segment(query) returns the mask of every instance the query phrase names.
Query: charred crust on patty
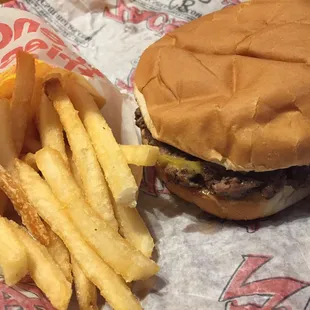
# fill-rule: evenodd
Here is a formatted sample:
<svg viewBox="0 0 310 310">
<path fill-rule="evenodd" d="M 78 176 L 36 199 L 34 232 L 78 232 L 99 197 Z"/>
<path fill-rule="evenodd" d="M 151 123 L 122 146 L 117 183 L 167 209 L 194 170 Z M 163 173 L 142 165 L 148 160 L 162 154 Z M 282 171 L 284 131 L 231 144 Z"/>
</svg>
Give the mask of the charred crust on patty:
<svg viewBox="0 0 310 310">
<path fill-rule="evenodd" d="M 202 169 L 201 173 L 197 174 L 189 169 L 176 167 L 172 165 L 168 165 L 164 167 L 164 171 L 167 181 L 188 188 L 199 189 L 220 197 L 225 197 L 229 199 L 236 200 L 241 199 L 255 192 L 259 192 L 264 199 L 271 199 L 286 186 L 291 186 L 296 190 L 310 185 L 310 166 L 298 166 L 266 172 L 237 172 L 230 170 L 226 170 L 223 166 L 202 160 L 167 144 L 154 139 L 146 126 L 139 107 L 135 113 L 136 125 L 140 128 L 142 133 L 143 143 L 159 147 L 161 154 L 165 154 L 171 156 L 201 163 Z"/>
</svg>

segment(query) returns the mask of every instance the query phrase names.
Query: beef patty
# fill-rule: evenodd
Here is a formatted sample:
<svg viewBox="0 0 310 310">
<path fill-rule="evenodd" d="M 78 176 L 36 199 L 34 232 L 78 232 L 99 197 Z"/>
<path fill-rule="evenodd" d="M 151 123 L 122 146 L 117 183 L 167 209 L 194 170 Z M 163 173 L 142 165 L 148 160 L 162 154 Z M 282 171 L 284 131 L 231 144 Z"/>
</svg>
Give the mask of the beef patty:
<svg viewBox="0 0 310 310">
<path fill-rule="evenodd" d="M 254 192 L 258 192 L 266 199 L 270 199 L 276 195 L 276 193 L 282 190 L 284 186 L 291 186 L 296 189 L 310 186 L 310 166 L 296 166 L 288 168 L 265 172 L 239 172 L 228 170 L 219 165 L 199 159 L 165 143 L 159 141 L 153 138 L 146 126 L 143 118 L 138 108 L 135 113 L 136 125 L 142 130 L 143 143 L 159 147 L 162 155 L 167 155 L 171 158 L 180 159 L 184 162 L 197 163 L 201 168 L 197 174 L 197 169 L 191 169 L 190 165 L 182 166 L 169 163 L 165 164 L 164 171 L 168 181 L 183 186 L 207 191 L 215 195 L 226 197 L 229 199 L 240 199 Z"/>
</svg>

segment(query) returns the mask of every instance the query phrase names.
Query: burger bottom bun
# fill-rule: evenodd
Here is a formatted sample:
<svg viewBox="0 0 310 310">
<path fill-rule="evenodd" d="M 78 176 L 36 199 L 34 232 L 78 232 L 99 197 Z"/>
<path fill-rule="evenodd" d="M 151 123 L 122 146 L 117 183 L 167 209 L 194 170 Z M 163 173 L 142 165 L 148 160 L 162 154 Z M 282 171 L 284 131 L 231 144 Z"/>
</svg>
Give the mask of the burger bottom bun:
<svg viewBox="0 0 310 310">
<path fill-rule="evenodd" d="M 295 190 L 289 186 L 285 186 L 283 190 L 276 194 L 273 198 L 268 200 L 264 198 L 258 193 L 249 195 L 242 200 L 230 200 L 210 194 L 205 194 L 199 191 L 184 187 L 167 181 L 161 168 L 157 166 L 157 174 L 160 179 L 164 181 L 166 186 L 171 192 L 184 200 L 195 204 L 203 210 L 218 217 L 226 219 L 237 220 L 251 220 L 270 216 L 296 203 L 306 197 L 310 194 L 310 187 Z"/>
</svg>

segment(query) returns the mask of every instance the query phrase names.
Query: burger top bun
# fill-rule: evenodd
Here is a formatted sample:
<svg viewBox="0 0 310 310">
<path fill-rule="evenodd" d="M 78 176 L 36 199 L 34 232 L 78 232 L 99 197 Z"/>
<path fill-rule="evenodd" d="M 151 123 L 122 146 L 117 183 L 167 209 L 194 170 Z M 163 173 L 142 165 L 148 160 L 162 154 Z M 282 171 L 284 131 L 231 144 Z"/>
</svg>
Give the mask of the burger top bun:
<svg viewBox="0 0 310 310">
<path fill-rule="evenodd" d="M 169 144 L 204 160 L 220 164 L 231 170 L 244 171 L 264 171 L 285 168 L 296 165 L 309 165 L 310 159 L 310 0 L 254 0 L 248 3 L 230 7 L 198 19 L 168 34 L 147 49 L 143 54 L 137 68 L 135 80 L 136 88 L 135 93 L 146 123 L 154 138 Z"/>
</svg>

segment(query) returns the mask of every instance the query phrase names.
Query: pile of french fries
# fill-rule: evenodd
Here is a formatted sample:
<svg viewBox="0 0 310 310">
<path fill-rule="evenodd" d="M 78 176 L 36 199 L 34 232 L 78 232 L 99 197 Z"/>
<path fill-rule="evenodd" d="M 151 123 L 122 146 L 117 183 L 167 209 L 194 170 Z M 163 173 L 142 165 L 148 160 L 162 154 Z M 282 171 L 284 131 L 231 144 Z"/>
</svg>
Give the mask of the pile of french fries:
<svg viewBox="0 0 310 310">
<path fill-rule="evenodd" d="M 0 264 L 6 284 L 14 285 L 30 276 L 35 283 L 45 294 L 56 309 L 68 309 L 74 283 L 80 310 L 97 309 L 97 289 L 112 308 L 134 310 L 142 307 L 130 289 L 128 282 L 146 279 L 159 272 L 157 264 L 150 258 L 154 247 L 154 242 L 146 226 L 135 207 L 141 174 L 132 172 L 138 167 L 155 165 L 159 154 L 159 149 L 149 146 L 122 146 L 117 143 L 111 130 L 100 112 L 105 101 L 84 77 L 60 68 L 54 68 L 35 59 L 25 52 L 18 52 L 16 67 L 0 76 L 0 219 Z M 13 206 L 19 217 L 14 221 L 4 216 Z"/>
</svg>

